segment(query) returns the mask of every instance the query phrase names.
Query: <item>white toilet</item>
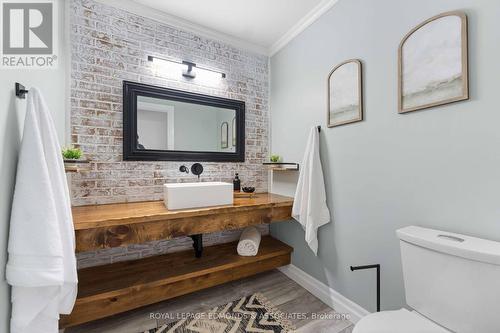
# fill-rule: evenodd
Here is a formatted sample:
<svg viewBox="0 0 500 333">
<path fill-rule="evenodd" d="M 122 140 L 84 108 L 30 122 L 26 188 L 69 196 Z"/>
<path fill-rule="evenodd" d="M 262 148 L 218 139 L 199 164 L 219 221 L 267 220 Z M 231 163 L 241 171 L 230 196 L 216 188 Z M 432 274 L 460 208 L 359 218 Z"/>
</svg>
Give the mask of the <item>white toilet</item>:
<svg viewBox="0 0 500 333">
<path fill-rule="evenodd" d="M 500 243 L 472 237 L 414 226 L 410 226 L 397 230 L 400 243 L 406 298 L 406 302 L 413 310 L 384 311 L 363 317 L 355 326 L 353 333 L 496 333 L 500 332 Z"/>
</svg>

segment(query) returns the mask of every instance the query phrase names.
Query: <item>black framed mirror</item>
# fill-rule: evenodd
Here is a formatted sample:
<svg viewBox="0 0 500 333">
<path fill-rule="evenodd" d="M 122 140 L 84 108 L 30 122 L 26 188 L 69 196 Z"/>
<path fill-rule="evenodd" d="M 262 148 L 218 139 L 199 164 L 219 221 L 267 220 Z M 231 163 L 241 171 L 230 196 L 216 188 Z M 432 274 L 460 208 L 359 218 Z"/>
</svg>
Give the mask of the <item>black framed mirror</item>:
<svg viewBox="0 0 500 333">
<path fill-rule="evenodd" d="M 243 162 L 245 155 L 245 103 L 241 101 L 154 86 L 128 81 L 123 81 L 123 156 L 124 160 L 147 161 L 197 161 L 220 162 Z M 235 131 L 221 131 L 221 127 L 226 127 L 235 119 Z M 236 142 L 235 147 L 227 142 Z"/>
</svg>

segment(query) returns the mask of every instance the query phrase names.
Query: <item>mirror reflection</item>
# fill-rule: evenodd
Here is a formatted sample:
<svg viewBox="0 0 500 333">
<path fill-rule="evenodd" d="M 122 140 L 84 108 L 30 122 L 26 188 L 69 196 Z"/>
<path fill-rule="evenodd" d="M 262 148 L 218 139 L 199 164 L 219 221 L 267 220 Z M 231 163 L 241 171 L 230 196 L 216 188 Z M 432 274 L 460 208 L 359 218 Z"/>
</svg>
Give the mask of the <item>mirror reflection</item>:
<svg viewBox="0 0 500 333">
<path fill-rule="evenodd" d="M 236 139 L 237 131 L 235 118 L 237 110 L 179 101 L 143 96 L 137 96 L 137 150 L 161 150 L 207 152 L 226 152 L 230 153 L 236 151 Z"/>
</svg>

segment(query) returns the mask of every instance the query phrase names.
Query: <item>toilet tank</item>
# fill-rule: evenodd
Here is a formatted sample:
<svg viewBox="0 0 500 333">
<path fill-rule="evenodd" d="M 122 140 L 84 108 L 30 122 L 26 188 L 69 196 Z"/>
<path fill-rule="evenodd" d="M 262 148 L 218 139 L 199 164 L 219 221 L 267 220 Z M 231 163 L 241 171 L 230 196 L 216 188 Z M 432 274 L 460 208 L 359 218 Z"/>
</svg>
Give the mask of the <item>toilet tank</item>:
<svg viewBox="0 0 500 333">
<path fill-rule="evenodd" d="M 451 331 L 463 333 L 500 333 L 500 243 L 468 236 L 414 226 L 410 226 L 397 230 L 397 234 L 400 242 L 406 298 L 407 304 L 421 314 Z"/>
</svg>

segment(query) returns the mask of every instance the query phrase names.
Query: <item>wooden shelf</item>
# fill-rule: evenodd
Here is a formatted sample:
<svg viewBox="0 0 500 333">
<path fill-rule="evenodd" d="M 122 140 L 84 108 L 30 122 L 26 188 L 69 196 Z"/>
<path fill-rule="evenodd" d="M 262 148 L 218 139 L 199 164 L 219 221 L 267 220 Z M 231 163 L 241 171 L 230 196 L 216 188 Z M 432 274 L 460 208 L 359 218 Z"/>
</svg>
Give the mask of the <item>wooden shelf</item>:
<svg viewBox="0 0 500 333">
<path fill-rule="evenodd" d="M 65 172 L 68 173 L 77 173 L 89 171 L 91 170 L 87 168 L 82 168 L 70 166 L 70 167 L 65 166 Z"/>
<path fill-rule="evenodd" d="M 192 251 L 186 251 L 113 264 L 82 269 L 78 271 L 79 279 L 79 286 L 78 297 L 72 314 L 61 319 L 60 324 L 62 328 L 73 326 L 172 298 L 199 290 L 246 277 L 289 264 L 292 248 L 270 236 L 262 237 L 258 255 L 253 257 L 243 257 L 238 255 L 236 251 L 237 242 L 211 246 L 205 248 L 203 258 L 194 258 Z"/>
<path fill-rule="evenodd" d="M 293 198 L 267 193 L 260 193 L 251 198 L 235 198 L 233 205 L 171 211 L 167 209 L 162 201 L 158 201 L 73 207 L 73 217 L 76 235 L 76 251 L 78 252 L 115 247 L 163 239 L 228 230 L 240 229 L 248 226 L 291 219 L 291 210 L 293 203 Z"/>
<path fill-rule="evenodd" d="M 65 160 L 67 159 L 63 160 L 65 168 L 65 172 L 68 173 L 78 173 L 84 171 L 89 171 L 91 170 L 87 167 L 80 167 L 83 165 L 88 164 L 91 162 L 88 160 Z"/>
<path fill-rule="evenodd" d="M 297 163 L 277 162 L 264 162 L 263 165 L 267 166 L 273 171 L 298 171 L 299 169 L 299 164 Z"/>
</svg>

